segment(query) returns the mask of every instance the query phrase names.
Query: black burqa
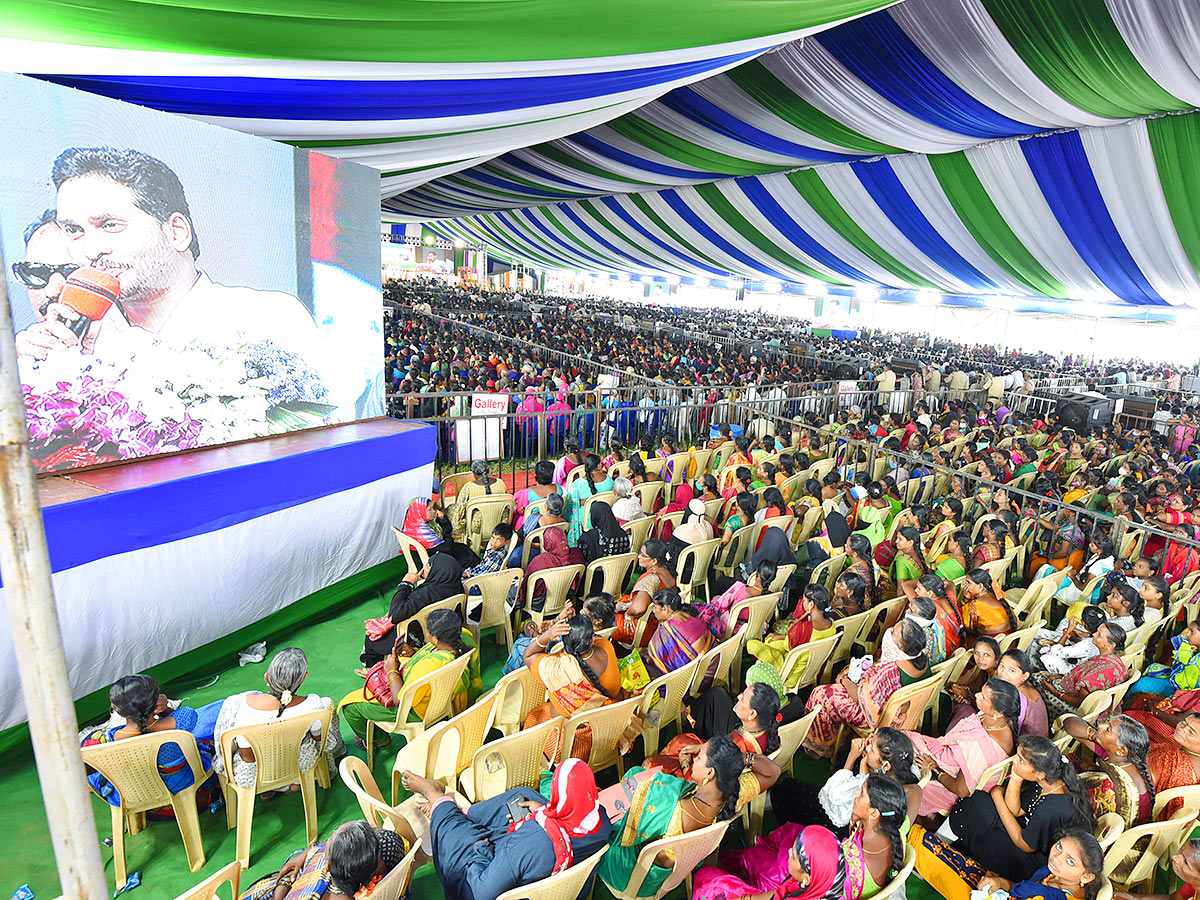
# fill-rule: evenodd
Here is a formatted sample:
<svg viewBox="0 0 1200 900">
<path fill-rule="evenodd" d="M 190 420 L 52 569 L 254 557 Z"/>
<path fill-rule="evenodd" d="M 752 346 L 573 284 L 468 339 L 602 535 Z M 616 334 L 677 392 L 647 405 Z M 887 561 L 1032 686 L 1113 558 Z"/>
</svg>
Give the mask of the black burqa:
<svg viewBox="0 0 1200 900">
<path fill-rule="evenodd" d="M 415 615 L 422 609 L 463 592 L 462 577 L 462 568 L 450 554 L 434 554 L 429 558 L 427 578 L 419 585 L 401 582 L 391 600 L 388 616 L 394 626 L 374 641 L 368 637 L 365 641 L 361 660 L 367 667 L 379 662 L 394 648 L 397 637 L 395 625 Z M 416 638 L 424 643 L 424 635 L 420 634 Z M 419 630 L 421 626 L 417 624 L 413 627 Z"/>
</svg>

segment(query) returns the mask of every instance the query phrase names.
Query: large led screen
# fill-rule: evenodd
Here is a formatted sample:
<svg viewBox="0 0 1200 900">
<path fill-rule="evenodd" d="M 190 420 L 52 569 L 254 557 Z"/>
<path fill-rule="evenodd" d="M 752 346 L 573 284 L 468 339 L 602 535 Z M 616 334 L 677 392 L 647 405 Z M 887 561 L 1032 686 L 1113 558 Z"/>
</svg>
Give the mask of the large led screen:
<svg viewBox="0 0 1200 900">
<path fill-rule="evenodd" d="M 14 319 L 28 426 L 37 468 L 45 472 L 186 450 L 382 415 L 382 318 L 377 171 L 344 160 L 20 76 L 0 74 L 0 238 Z"/>
</svg>

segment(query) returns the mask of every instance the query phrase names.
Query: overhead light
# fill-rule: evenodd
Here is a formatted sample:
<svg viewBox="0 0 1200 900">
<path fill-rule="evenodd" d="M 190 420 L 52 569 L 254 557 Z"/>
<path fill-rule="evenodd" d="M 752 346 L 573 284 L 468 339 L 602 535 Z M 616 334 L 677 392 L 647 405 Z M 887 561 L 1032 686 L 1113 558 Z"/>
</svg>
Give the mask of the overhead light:
<svg viewBox="0 0 1200 900">
<path fill-rule="evenodd" d="M 855 287 L 855 297 L 862 301 L 873 302 L 877 300 L 879 295 L 878 289 L 872 285 L 859 285 Z"/>
<path fill-rule="evenodd" d="M 696 278 L 694 281 L 695 286 L 699 288 L 708 288 L 710 283 L 708 279 L 704 278 Z"/>
<path fill-rule="evenodd" d="M 931 291 L 917 291 L 914 296 L 916 304 L 923 306 L 933 306 L 938 304 L 939 300 L 939 295 Z"/>
<path fill-rule="evenodd" d="M 822 282 L 805 285 L 805 294 L 814 298 L 823 298 L 826 294 L 826 285 Z"/>
<path fill-rule="evenodd" d="M 767 282 L 763 284 L 763 290 L 769 293 L 781 293 L 783 289 L 782 285 L 777 282 Z"/>
<path fill-rule="evenodd" d="M 644 275 L 639 275 L 637 280 L 642 283 L 646 283 L 651 280 L 648 276 Z"/>
<path fill-rule="evenodd" d="M 433 245 L 435 241 L 434 236 L 426 236 L 423 242 L 427 245 Z"/>
<path fill-rule="evenodd" d="M 985 301 L 990 308 L 1001 310 L 1012 311 L 1016 309 L 1019 302 L 1018 298 L 1001 295 L 985 298 Z"/>
<path fill-rule="evenodd" d="M 460 239 L 454 241 L 455 248 L 459 249 L 463 249 L 466 245 L 464 241 Z"/>
<path fill-rule="evenodd" d="M 667 283 L 671 285 L 675 285 L 680 283 L 680 276 L 673 274 L 667 274 L 666 279 Z"/>
</svg>

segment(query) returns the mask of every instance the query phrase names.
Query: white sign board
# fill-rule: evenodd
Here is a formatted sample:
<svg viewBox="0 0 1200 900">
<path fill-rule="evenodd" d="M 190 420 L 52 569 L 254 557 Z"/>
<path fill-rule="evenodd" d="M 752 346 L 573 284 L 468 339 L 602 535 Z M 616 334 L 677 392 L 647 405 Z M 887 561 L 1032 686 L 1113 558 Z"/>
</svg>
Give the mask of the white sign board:
<svg viewBox="0 0 1200 900">
<path fill-rule="evenodd" d="M 471 396 L 471 419 L 455 421 L 456 461 L 461 464 L 484 459 L 492 460 L 502 456 L 502 430 L 509 407 L 509 395 L 505 393 L 477 393 Z"/>
</svg>

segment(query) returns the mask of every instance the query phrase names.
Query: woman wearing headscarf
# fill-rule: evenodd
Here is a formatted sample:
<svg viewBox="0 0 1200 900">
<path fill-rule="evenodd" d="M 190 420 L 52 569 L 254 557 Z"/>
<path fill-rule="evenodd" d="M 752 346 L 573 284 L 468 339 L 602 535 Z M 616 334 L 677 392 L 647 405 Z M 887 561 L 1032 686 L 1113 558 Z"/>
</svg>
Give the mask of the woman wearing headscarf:
<svg viewBox="0 0 1200 900">
<path fill-rule="evenodd" d="M 775 526 L 764 530 L 758 547 L 751 556 L 746 566 L 747 572 L 756 572 L 764 561 L 770 561 L 778 568 L 787 565 L 794 565 L 796 560 L 791 548 L 791 544 L 784 530 Z"/>
<path fill-rule="evenodd" d="M 452 527 L 449 519 L 432 504 L 423 498 L 416 498 L 409 504 L 400 530 L 408 537 L 419 544 L 432 555 L 442 553 L 450 555 L 464 568 L 478 564 L 479 558 L 468 546 L 452 539 Z"/>
<path fill-rule="evenodd" d="M 837 837 L 828 828 L 817 825 L 804 826 L 789 824 L 757 839 L 752 848 L 721 854 L 717 866 L 704 866 L 694 874 L 694 900 L 730 900 L 774 891 L 774 900 L 843 900 L 846 875 L 846 862 Z"/>
<path fill-rule="evenodd" d="M 462 568 L 454 558 L 446 554 L 435 554 L 420 572 L 411 571 L 406 574 L 393 596 L 387 618 L 367 620 L 367 634 L 361 659 L 365 667 L 358 672 L 365 677 L 366 671 L 392 653 L 396 643 L 404 638 L 396 633 L 396 625 L 413 616 L 426 607 L 442 601 L 462 592 Z M 426 642 L 424 633 L 413 636 L 418 648 Z"/>
<path fill-rule="evenodd" d="M 673 530 L 668 546 L 671 559 L 677 563 L 680 556 L 688 546 L 715 538 L 712 525 L 705 516 L 705 503 L 697 498 L 689 502 L 680 525 Z M 689 579 L 691 573 L 680 571 L 678 576 L 683 580 Z"/>
<path fill-rule="evenodd" d="M 630 535 L 622 528 L 609 504 L 601 501 L 592 504 L 590 515 L 590 528 L 580 536 L 579 547 L 586 563 L 591 563 L 599 559 L 629 552 L 631 545 Z"/>
<path fill-rule="evenodd" d="M 549 798 L 523 786 L 461 810 L 439 784 L 405 770 L 402 777 L 405 788 L 423 796 L 429 807 L 429 835 L 435 868 L 448 900 L 495 900 L 502 892 L 549 877 L 596 853 L 608 842 L 613 828 L 599 800 L 593 771 L 582 761 L 569 759 L 556 769 L 549 783 Z M 507 804 L 513 799 L 530 812 L 516 821 L 510 821 Z"/>
<path fill-rule="evenodd" d="M 546 569 L 563 566 L 585 564 L 584 554 L 578 548 L 568 547 L 567 537 L 562 528 L 552 528 L 543 533 L 541 551 L 529 564 L 526 570 L 527 579 L 537 572 Z M 539 584 L 534 593 L 534 599 L 545 596 L 545 587 Z"/>
</svg>

